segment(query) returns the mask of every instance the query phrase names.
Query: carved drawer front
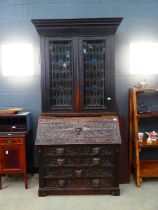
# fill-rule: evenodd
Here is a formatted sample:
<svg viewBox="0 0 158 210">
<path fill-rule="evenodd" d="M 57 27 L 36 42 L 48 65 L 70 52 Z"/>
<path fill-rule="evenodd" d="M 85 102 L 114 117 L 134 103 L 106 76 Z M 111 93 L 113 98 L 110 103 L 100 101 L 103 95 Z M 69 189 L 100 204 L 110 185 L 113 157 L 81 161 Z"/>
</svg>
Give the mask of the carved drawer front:
<svg viewBox="0 0 158 210">
<path fill-rule="evenodd" d="M 85 146 L 78 145 L 72 146 L 54 146 L 44 147 L 43 149 L 44 155 L 51 156 L 87 156 L 93 156 L 97 155 L 101 156 L 102 155 L 111 156 L 117 154 L 119 150 L 117 146 L 118 145 L 105 145 L 107 146 L 101 145 L 83 145 Z"/>
<path fill-rule="evenodd" d="M 88 188 L 98 188 L 113 187 L 118 186 L 118 185 L 114 179 L 98 178 L 85 178 L 83 179 L 77 178 L 73 179 L 44 179 L 44 183 L 45 187 L 49 187 L 60 188 L 74 188 L 78 187 L 83 188 L 87 187 Z"/>
<path fill-rule="evenodd" d="M 112 156 L 105 156 L 87 157 L 83 157 L 85 158 L 79 157 L 63 157 L 53 158 L 49 156 L 45 156 L 43 162 L 44 160 L 44 166 L 45 168 L 50 167 L 54 167 L 52 166 L 59 167 L 81 167 L 91 167 L 110 166 L 114 166 L 116 161 L 116 157 Z"/>
<path fill-rule="evenodd" d="M 66 168 L 62 169 L 58 168 L 45 168 L 43 172 L 45 179 L 46 177 L 57 178 L 74 178 L 87 177 L 91 178 L 96 177 L 114 177 L 115 173 L 114 167 L 101 168 L 97 168 L 91 167 L 93 168 L 86 168 L 88 169 L 82 168 L 70 169 Z"/>
<path fill-rule="evenodd" d="M 82 147 L 77 145 L 75 146 L 64 146 L 66 147 L 62 146 L 53 147 L 49 146 L 51 147 L 45 147 L 44 150 L 44 155 L 57 156 L 77 156 L 90 155 L 91 153 L 91 148 L 88 146 L 84 146 Z"/>
<path fill-rule="evenodd" d="M 11 137 L 7 137 L 5 138 L 0 138 L 0 145 L 4 145 L 17 144 L 22 144 L 23 143 L 23 139 L 21 138 L 16 138 L 18 137 L 15 138 Z"/>
<path fill-rule="evenodd" d="M 119 153 L 119 149 L 118 145 L 107 145 L 105 146 L 101 146 L 101 155 L 112 156 L 117 155 Z"/>
</svg>

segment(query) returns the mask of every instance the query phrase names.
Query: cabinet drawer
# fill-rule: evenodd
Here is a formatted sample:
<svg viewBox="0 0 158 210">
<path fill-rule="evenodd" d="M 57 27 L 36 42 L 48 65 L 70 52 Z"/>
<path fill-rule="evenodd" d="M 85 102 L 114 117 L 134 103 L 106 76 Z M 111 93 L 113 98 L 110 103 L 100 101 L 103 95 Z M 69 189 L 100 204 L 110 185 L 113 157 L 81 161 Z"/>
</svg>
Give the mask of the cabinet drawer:
<svg viewBox="0 0 158 210">
<path fill-rule="evenodd" d="M 84 188 L 101 188 L 110 187 L 114 187 L 118 186 L 118 184 L 115 179 L 98 178 L 86 178 L 82 179 L 78 178 L 72 179 L 57 179 L 47 178 L 49 179 L 44 179 L 44 186 L 47 187 L 61 188 L 77 188 L 75 187 Z"/>
<path fill-rule="evenodd" d="M 45 168 L 50 167 L 91 167 L 110 166 L 114 166 L 116 163 L 116 157 L 114 156 L 105 156 L 87 157 L 62 157 L 56 158 L 49 156 L 44 156 L 43 163 Z"/>
<path fill-rule="evenodd" d="M 6 138 L 0 138 L 0 145 L 5 145 L 18 144 L 22 144 L 23 142 L 23 138 L 17 138 L 19 137 L 16 138 L 8 137 Z"/>
<path fill-rule="evenodd" d="M 99 145 L 88 145 L 80 146 L 82 145 L 73 146 L 69 146 L 65 145 L 67 146 L 44 146 L 43 149 L 43 155 L 46 156 L 93 156 L 97 155 L 102 156 L 112 156 L 117 154 L 119 150 L 117 145 L 105 145 L 107 146 Z"/>
<path fill-rule="evenodd" d="M 63 169 L 57 168 L 47 168 L 43 169 L 43 173 L 44 177 L 57 178 L 80 178 L 80 177 L 84 178 L 88 177 L 89 178 L 97 177 L 98 178 L 109 177 L 114 177 L 115 173 L 114 167 L 109 167 L 105 168 L 105 167 L 103 168 L 86 168 L 88 169 L 82 168 L 73 169 L 67 168 L 61 168 Z"/>
<path fill-rule="evenodd" d="M 27 126 L 23 124 L 21 125 L 1 125 L 0 128 L 0 132 L 25 132 L 27 130 Z"/>
</svg>

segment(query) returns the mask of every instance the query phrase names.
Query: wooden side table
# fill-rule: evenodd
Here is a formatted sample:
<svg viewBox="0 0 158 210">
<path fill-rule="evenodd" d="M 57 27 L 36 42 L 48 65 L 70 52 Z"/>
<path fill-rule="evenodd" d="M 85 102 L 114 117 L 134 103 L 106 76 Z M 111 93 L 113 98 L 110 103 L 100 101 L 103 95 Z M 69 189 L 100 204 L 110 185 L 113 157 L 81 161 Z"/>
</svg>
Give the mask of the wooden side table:
<svg viewBox="0 0 158 210">
<path fill-rule="evenodd" d="M 26 134 L 24 133 L 0 133 L 0 189 L 2 189 L 1 179 L 1 175 L 6 174 L 23 174 L 24 176 L 25 189 L 27 189 L 27 182 L 26 163 L 25 144 Z"/>
</svg>

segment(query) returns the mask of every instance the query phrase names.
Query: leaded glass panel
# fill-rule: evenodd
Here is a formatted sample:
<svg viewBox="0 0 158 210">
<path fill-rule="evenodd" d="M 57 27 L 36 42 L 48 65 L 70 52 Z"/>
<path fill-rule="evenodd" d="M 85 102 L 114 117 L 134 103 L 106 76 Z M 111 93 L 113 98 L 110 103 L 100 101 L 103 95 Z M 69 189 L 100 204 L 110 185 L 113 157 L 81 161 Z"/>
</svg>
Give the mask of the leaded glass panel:
<svg viewBox="0 0 158 210">
<path fill-rule="evenodd" d="M 84 40 L 83 43 L 83 88 L 84 92 L 83 95 L 84 107 L 87 108 L 106 108 L 105 100 L 105 96 L 106 72 L 106 41 L 104 40 Z"/>
<path fill-rule="evenodd" d="M 61 108 L 72 108 L 72 99 L 73 79 L 72 67 L 71 48 L 71 41 L 51 41 L 49 45 L 49 55 L 50 65 L 51 91 L 50 95 L 51 97 L 51 107 L 60 109 Z"/>
</svg>

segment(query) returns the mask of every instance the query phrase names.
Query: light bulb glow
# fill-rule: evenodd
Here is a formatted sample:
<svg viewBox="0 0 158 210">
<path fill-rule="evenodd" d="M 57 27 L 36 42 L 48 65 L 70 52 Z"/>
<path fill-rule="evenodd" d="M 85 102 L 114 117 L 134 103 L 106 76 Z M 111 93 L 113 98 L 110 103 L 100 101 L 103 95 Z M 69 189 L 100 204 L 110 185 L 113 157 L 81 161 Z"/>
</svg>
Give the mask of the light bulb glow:
<svg viewBox="0 0 158 210">
<path fill-rule="evenodd" d="M 2 72 L 3 76 L 32 76 L 33 74 L 33 47 L 31 44 L 19 43 L 12 43 L 10 44 L 5 44 L 1 46 L 1 54 Z"/>
<path fill-rule="evenodd" d="M 147 43 L 141 42 L 143 43 L 131 43 L 130 46 L 129 53 L 130 59 L 129 57 L 130 70 L 130 74 L 158 74 L 158 43 L 156 42 L 151 42 Z"/>
</svg>

